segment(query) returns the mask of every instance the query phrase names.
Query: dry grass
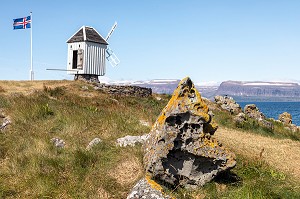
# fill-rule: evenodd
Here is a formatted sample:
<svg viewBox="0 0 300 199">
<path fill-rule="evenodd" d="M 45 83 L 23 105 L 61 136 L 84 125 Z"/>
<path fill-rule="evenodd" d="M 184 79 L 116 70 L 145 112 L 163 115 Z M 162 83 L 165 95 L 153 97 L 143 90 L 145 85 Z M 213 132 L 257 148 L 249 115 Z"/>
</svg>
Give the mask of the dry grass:
<svg viewBox="0 0 300 199">
<path fill-rule="evenodd" d="M 138 158 L 131 155 L 123 158 L 121 163 L 120 161 L 116 168 L 111 169 L 111 170 L 109 173 L 109 175 L 113 177 L 115 179 L 123 186 L 134 183 L 135 182 L 142 177 L 143 172 L 143 168 L 141 163 Z"/>
<path fill-rule="evenodd" d="M 276 139 L 272 138 L 249 133 L 245 133 L 244 131 L 240 131 L 232 129 L 222 128 L 222 127 L 217 130 L 215 135 L 222 143 L 231 148 L 237 153 L 255 159 L 260 159 L 265 161 L 269 164 L 277 169 L 282 171 L 293 176 L 298 180 L 300 180 L 300 141 L 293 141 L 289 139 Z"/>
<path fill-rule="evenodd" d="M 127 135 L 141 135 L 149 132 L 150 127 L 142 124 L 141 120 L 153 123 L 168 100 L 169 96 L 159 96 L 162 100 L 158 100 L 154 97 L 144 98 L 113 96 L 100 93 L 94 90 L 92 85 L 80 82 L 66 81 L 37 81 L 33 82 L 25 81 L 1 81 L 0 85 L 6 91 L 0 94 L 0 107 L 12 120 L 12 124 L 5 129 L 0 135 L 0 198 L 112 198 L 121 199 L 125 198 L 135 182 L 143 176 L 142 157 L 141 146 L 120 148 L 115 145 L 116 139 Z M 245 132 L 234 131 L 230 138 L 230 130 L 221 128 L 215 133 L 226 144 L 242 155 L 250 155 L 248 159 L 238 158 L 238 165 L 233 171 L 238 173 L 243 180 L 242 185 L 234 182 L 211 182 L 206 187 L 190 192 L 179 188 L 174 190 L 179 198 L 223 198 L 271 198 L 269 194 L 273 194 L 274 198 L 282 198 L 285 193 L 298 196 L 287 180 L 278 179 L 277 172 L 255 162 L 261 151 L 261 146 L 257 144 L 259 136 L 249 137 L 244 138 Z M 292 150 L 298 150 L 298 143 L 281 141 L 270 138 L 274 147 L 277 141 L 282 145 L 281 150 L 285 150 L 284 144 Z M 49 140 L 54 137 L 62 138 L 66 143 L 66 147 L 62 149 L 56 149 Z M 98 137 L 103 141 L 91 150 L 86 152 L 85 148 L 94 137 Z M 294 156 L 289 159 L 283 156 L 289 155 L 289 153 L 275 153 L 276 159 L 286 158 L 281 162 L 299 160 L 299 156 Z M 266 147 L 261 157 L 272 156 L 271 148 L 276 152 L 276 148 Z M 290 163 L 286 168 L 298 166 Z M 263 136 L 261 143 L 265 141 Z M 262 145 L 267 146 L 269 142 Z"/>
</svg>

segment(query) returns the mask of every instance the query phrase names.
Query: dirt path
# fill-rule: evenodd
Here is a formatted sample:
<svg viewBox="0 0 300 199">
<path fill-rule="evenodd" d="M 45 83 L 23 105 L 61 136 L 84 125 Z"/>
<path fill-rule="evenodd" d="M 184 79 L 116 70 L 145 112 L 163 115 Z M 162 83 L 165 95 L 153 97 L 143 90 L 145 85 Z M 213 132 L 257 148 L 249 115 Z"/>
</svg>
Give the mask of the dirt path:
<svg viewBox="0 0 300 199">
<path fill-rule="evenodd" d="M 226 146 L 230 148 L 235 152 L 254 158 L 258 158 L 262 151 L 262 159 L 275 168 L 293 176 L 298 180 L 300 180 L 300 142 L 287 139 L 276 139 L 248 133 L 241 131 L 235 130 L 219 127 L 214 136 L 222 143 Z"/>
</svg>

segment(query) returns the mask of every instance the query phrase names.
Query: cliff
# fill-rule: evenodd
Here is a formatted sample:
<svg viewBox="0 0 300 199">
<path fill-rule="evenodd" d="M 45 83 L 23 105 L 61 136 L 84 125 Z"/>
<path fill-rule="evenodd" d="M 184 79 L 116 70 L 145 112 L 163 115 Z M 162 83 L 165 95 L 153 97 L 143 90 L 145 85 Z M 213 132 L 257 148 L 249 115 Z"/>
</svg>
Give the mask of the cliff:
<svg viewBox="0 0 300 199">
<path fill-rule="evenodd" d="M 228 95 L 233 97 L 238 100 L 244 100 L 248 99 L 253 100 L 262 100 L 289 101 L 300 101 L 300 88 L 299 84 L 295 83 L 277 82 L 263 82 L 255 81 L 251 82 L 233 81 L 226 81 L 221 83 L 216 93 L 218 95 Z"/>
</svg>

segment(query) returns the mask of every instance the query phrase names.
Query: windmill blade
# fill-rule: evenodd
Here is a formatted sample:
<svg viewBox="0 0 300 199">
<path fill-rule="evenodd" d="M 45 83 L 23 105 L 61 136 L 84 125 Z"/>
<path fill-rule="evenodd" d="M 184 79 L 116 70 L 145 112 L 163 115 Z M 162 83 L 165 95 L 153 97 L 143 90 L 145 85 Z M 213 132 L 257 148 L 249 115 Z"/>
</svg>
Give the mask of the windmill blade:
<svg viewBox="0 0 300 199">
<path fill-rule="evenodd" d="M 107 56 L 106 58 L 112 66 L 113 67 L 117 66 L 120 62 L 120 61 L 113 51 L 112 51 L 108 46 L 106 50 Z"/>
<path fill-rule="evenodd" d="M 106 35 L 105 41 L 109 41 L 108 40 L 114 31 L 117 26 L 117 22 L 115 22 L 112 27 L 110 31 L 107 36 Z"/>
</svg>

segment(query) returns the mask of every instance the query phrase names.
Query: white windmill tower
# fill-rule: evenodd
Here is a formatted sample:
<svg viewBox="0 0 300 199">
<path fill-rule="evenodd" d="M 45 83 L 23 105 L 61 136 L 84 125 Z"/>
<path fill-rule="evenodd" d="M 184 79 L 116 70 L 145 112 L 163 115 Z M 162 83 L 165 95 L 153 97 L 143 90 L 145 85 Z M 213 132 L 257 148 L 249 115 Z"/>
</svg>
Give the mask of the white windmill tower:
<svg viewBox="0 0 300 199">
<path fill-rule="evenodd" d="M 104 76 L 106 71 L 106 59 L 114 67 L 118 65 L 120 61 L 114 53 L 108 46 L 107 42 L 110 37 L 114 31 L 117 25 L 116 21 L 105 39 L 92 27 L 86 26 L 82 26 L 74 35 L 69 38 L 67 42 L 68 46 L 68 56 L 67 73 L 73 75 L 75 80 L 82 79 L 94 82 L 99 82 L 98 76 Z"/>
</svg>

